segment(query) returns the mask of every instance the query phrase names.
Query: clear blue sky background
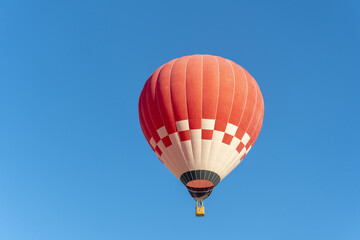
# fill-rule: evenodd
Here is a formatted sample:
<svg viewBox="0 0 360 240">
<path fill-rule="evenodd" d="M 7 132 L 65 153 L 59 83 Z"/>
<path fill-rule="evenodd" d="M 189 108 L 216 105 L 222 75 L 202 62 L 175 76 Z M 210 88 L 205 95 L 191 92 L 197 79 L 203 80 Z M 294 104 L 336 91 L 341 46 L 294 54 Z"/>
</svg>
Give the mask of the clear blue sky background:
<svg viewBox="0 0 360 240">
<path fill-rule="evenodd" d="M 359 93 L 360 33 L 359 2 L 342 0 L 332 1 L 95 1 L 34 1 L 4 0 L 0 3 L 0 240 L 183 239 L 202 238 L 206 239 L 291 240 L 303 239 L 360 240 L 360 171 L 359 144 L 360 100 Z M 139 94 L 148 76 L 161 65 L 174 58 L 197 53 L 217 55 L 233 60 L 247 69 L 257 81 L 263 93 L 265 104 L 264 124 L 259 137 L 250 154 L 216 189 L 206 203 L 206 218 L 194 218 L 194 202 L 184 187 L 158 160 L 143 137 L 138 121 L 137 106 Z"/>
</svg>

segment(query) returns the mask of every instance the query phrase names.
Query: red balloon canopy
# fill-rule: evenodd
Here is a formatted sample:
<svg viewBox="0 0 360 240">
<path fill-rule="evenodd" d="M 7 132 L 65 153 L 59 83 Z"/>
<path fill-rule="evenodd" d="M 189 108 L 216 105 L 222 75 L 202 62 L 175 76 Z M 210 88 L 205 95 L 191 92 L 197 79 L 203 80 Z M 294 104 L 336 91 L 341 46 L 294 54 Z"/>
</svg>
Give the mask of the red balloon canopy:
<svg viewBox="0 0 360 240">
<path fill-rule="evenodd" d="M 163 65 L 154 72 L 147 81 L 141 93 L 139 103 L 139 114 L 141 127 L 150 146 L 160 160 L 187 188 L 195 200 L 203 200 L 210 195 L 213 188 L 237 166 L 250 150 L 258 136 L 262 125 L 264 110 L 264 103 L 259 87 L 254 79 L 244 68 L 229 60 L 220 57 L 207 55 L 193 55 L 175 59 Z"/>
</svg>

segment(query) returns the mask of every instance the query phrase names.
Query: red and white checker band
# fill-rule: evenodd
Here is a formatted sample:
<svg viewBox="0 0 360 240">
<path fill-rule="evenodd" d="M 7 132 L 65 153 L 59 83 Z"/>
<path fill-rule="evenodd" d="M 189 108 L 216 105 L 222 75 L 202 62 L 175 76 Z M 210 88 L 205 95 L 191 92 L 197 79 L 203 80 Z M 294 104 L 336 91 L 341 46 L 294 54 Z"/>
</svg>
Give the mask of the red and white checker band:
<svg viewBox="0 0 360 240">
<path fill-rule="evenodd" d="M 149 142 L 159 159 L 166 165 L 173 165 L 168 168 L 181 168 L 172 170 L 177 173 L 181 169 L 193 170 L 196 169 L 204 169 L 218 173 L 223 180 L 227 173 L 237 166 L 249 151 L 251 146 L 246 147 L 251 137 L 245 132 L 241 139 L 237 138 L 235 135 L 238 127 L 230 123 L 227 124 L 225 132 L 214 130 L 215 123 L 215 119 L 201 119 L 202 129 L 194 129 L 190 130 L 188 120 L 184 120 L 176 122 L 178 131 L 169 135 L 164 126 L 156 130 L 160 139 L 157 143 L 152 136 Z M 175 164 L 170 164 L 170 162 L 176 162 L 178 166 Z M 185 166 L 179 166 L 183 162 Z M 172 158 L 183 158 L 178 160 Z M 205 131 L 204 135 L 200 134 Z M 191 164 L 192 168 L 189 168 Z"/>
</svg>

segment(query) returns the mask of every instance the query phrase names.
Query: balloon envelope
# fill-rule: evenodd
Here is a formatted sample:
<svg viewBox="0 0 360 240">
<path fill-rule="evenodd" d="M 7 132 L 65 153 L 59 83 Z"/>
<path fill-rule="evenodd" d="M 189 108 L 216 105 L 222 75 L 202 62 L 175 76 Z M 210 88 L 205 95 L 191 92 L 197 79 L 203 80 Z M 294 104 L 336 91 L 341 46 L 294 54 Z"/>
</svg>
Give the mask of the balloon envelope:
<svg viewBox="0 0 360 240">
<path fill-rule="evenodd" d="M 264 104 L 261 92 L 255 80 L 244 68 L 229 60 L 220 57 L 207 55 L 193 55 L 175 59 L 163 65 L 152 74 L 145 84 L 140 96 L 139 105 L 139 113 L 141 128 L 150 146 L 160 160 L 188 189 L 194 200 L 203 200 L 209 196 L 216 185 L 223 179 L 242 161 L 253 145 L 261 129 L 264 111 Z"/>
</svg>

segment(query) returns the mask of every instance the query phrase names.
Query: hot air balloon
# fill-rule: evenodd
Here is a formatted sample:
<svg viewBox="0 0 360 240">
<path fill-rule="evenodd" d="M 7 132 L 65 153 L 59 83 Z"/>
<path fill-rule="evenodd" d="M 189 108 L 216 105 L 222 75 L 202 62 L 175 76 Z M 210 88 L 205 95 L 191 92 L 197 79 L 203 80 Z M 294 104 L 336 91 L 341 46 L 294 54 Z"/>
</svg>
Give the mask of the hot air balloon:
<svg viewBox="0 0 360 240">
<path fill-rule="evenodd" d="M 139 114 L 140 124 L 144 135 L 150 146 L 162 163 L 184 184 L 196 203 L 196 216 L 205 216 L 203 201 L 210 196 L 214 188 L 218 184 L 241 162 L 250 150 L 258 136 L 263 122 L 264 104 L 259 87 L 253 77 L 243 68 L 232 61 L 217 56 L 205 55 L 192 55 L 175 59 L 158 68 L 147 80 L 140 95 L 139 104 Z"/>
</svg>

